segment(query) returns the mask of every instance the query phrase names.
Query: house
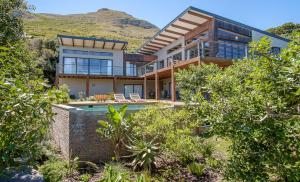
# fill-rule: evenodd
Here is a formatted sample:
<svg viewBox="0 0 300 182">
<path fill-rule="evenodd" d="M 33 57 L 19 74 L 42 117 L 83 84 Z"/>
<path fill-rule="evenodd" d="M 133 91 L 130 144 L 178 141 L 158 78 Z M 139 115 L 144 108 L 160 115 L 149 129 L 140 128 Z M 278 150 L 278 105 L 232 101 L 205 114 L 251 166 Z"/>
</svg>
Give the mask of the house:
<svg viewBox="0 0 300 182">
<path fill-rule="evenodd" d="M 248 56 L 248 43 L 253 40 L 258 40 L 264 36 L 269 37 L 272 41 L 272 52 L 279 53 L 282 48 L 286 47 L 289 40 L 261 30 L 194 7 L 189 7 L 139 48 L 134 55 L 125 52 L 127 43 L 123 41 L 80 37 L 59 35 L 60 53 L 57 75 L 57 84 L 66 84 L 70 86 L 71 94 L 77 97 L 79 92 L 84 92 L 87 96 L 102 93 L 124 93 L 127 98 L 130 93 L 135 92 L 139 93 L 145 98 L 149 98 L 155 96 L 155 99 L 170 99 L 174 102 L 178 97 L 174 74 L 176 70 L 186 68 L 192 64 L 214 63 L 222 67 L 228 66 L 232 64 L 232 60 L 242 58 Z"/>
</svg>

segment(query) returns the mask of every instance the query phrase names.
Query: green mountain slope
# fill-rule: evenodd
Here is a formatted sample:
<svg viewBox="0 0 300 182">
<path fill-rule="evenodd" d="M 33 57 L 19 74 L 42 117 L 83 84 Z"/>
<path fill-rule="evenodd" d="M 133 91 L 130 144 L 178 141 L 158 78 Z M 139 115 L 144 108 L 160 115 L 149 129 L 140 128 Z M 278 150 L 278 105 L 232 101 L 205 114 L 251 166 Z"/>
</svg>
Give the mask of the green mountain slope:
<svg viewBox="0 0 300 182">
<path fill-rule="evenodd" d="M 146 40 L 153 36 L 158 30 L 156 26 L 146 21 L 138 19 L 126 13 L 118 11 L 107 9 L 101 9 L 96 12 L 93 12 L 85 14 L 57 15 L 58 14 L 29 14 L 25 16 L 24 21 L 25 27 L 25 31 L 28 35 L 39 38 L 46 39 L 55 39 L 58 33 L 59 34 L 82 36 L 86 36 L 91 37 L 91 36 L 107 38 L 111 39 L 115 39 L 124 40 L 129 42 L 128 51 L 133 51 L 139 47 Z"/>
</svg>

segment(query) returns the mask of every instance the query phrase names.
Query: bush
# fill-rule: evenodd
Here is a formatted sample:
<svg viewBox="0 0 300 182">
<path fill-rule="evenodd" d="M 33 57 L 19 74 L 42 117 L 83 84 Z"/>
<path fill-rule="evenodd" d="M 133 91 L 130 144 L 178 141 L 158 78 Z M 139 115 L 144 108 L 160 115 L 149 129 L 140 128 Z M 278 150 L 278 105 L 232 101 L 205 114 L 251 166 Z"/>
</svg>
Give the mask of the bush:
<svg viewBox="0 0 300 182">
<path fill-rule="evenodd" d="M 197 176 L 198 177 L 202 176 L 204 174 L 205 166 L 205 165 L 197 163 L 198 162 L 194 162 L 190 164 L 189 163 L 188 168 L 190 172 L 191 173 Z"/>
<path fill-rule="evenodd" d="M 49 161 L 47 161 L 44 165 L 40 166 L 39 171 L 42 173 L 44 178 L 46 182 L 60 182 L 63 178 L 67 177 L 70 173 L 69 172 L 68 163 L 67 161 L 59 160 L 54 160 L 56 161 L 51 160 Z"/>
<path fill-rule="evenodd" d="M 129 181 L 129 173 L 127 172 L 121 171 L 123 170 L 118 170 L 114 169 L 114 167 L 110 165 L 106 165 L 104 170 L 102 178 L 97 182 L 122 182 Z"/>
<path fill-rule="evenodd" d="M 79 176 L 79 181 L 82 182 L 87 182 L 91 179 L 92 175 L 90 174 L 83 174 Z"/>
<path fill-rule="evenodd" d="M 214 149 L 214 148 L 213 144 L 212 144 L 208 142 L 204 142 L 203 144 L 202 142 L 201 149 L 201 154 L 202 154 L 204 158 L 210 158 L 212 156 Z"/>
</svg>

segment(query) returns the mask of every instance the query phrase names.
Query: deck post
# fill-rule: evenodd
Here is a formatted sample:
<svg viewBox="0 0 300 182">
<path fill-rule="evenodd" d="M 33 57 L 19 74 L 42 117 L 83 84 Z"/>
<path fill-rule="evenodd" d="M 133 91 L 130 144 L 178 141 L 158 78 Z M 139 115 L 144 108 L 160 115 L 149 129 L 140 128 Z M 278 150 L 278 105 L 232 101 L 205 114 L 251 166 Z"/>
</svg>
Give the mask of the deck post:
<svg viewBox="0 0 300 182">
<path fill-rule="evenodd" d="M 148 77 L 144 76 L 144 89 L 143 87 L 144 91 L 144 99 L 147 99 L 147 78 Z"/>
<path fill-rule="evenodd" d="M 160 99 L 160 94 L 159 81 L 159 77 L 157 71 L 155 74 L 155 92 L 156 98 L 155 96 L 156 100 L 158 100 Z"/>
<path fill-rule="evenodd" d="M 171 74 L 171 98 L 172 102 L 175 102 L 176 100 L 176 87 L 175 84 L 176 86 L 175 80 L 174 69 L 174 65 L 172 65 Z"/>
<path fill-rule="evenodd" d="M 118 77 L 114 76 L 113 81 L 113 92 L 116 93 L 116 82 L 117 78 Z"/>
<path fill-rule="evenodd" d="M 90 91 L 89 84 L 90 86 L 89 81 L 90 83 L 89 75 L 86 79 L 86 97 L 89 97 L 89 89 Z"/>
</svg>

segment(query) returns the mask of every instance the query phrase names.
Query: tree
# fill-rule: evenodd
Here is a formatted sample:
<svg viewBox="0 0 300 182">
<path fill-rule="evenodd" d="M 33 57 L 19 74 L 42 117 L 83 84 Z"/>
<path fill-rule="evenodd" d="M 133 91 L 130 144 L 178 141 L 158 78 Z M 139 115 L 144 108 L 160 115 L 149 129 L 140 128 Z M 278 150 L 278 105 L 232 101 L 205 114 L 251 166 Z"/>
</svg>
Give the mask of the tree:
<svg viewBox="0 0 300 182">
<path fill-rule="evenodd" d="M 223 70 L 219 69 L 212 65 L 202 65 L 189 71 L 181 71 L 177 76 L 182 93 L 188 93 L 188 89 L 191 88 L 196 91 L 187 99 L 194 98 L 199 104 L 194 106 L 200 120 L 210 123 L 213 134 L 229 139 L 233 142 L 230 148 L 231 155 L 226 172 L 226 176 L 229 180 L 260 181 L 268 181 L 273 179 L 285 181 L 300 181 L 300 142 L 299 138 L 300 130 L 300 117 L 296 107 L 300 104 L 300 34 L 280 55 L 270 54 L 270 40 L 264 38 L 259 42 L 255 42 L 251 44 L 253 57 L 236 62 L 235 64 Z M 202 79 L 202 82 L 191 82 L 190 77 Z M 208 97 L 205 93 L 210 93 Z"/>
<path fill-rule="evenodd" d="M 291 39 L 294 32 L 295 33 L 300 32 L 300 24 L 289 22 L 277 27 L 268 29 L 267 31 L 289 39 Z"/>
</svg>

